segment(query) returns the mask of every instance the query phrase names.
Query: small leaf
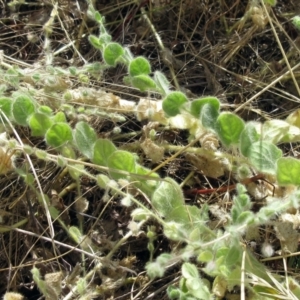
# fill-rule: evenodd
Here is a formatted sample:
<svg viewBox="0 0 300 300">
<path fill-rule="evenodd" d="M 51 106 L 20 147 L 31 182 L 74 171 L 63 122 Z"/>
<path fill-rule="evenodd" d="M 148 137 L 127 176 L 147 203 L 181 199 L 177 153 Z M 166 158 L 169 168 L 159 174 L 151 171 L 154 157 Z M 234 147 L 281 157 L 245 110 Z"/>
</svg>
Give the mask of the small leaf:
<svg viewBox="0 0 300 300">
<path fill-rule="evenodd" d="M 151 67 L 149 61 L 145 58 L 141 56 L 139 57 L 137 57 L 131 61 L 129 65 L 128 72 L 130 76 L 147 75 L 149 75 L 151 71 Z"/>
<path fill-rule="evenodd" d="M 52 118 L 55 123 L 62 122 L 66 122 L 66 118 L 64 113 L 63 112 L 59 112 L 52 117 L 54 118 Z"/>
<path fill-rule="evenodd" d="M 241 213 L 240 214 L 237 219 L 236 224 L 248 224 L 250 222 L 254 221 L 254 216 L 253 212 L 249 211 L 245 211 Z"/>
<path fill-rule="evenodd" d="M 11 116 L 12 105 L 13 103 L 12 99 L 11 99 L 7 97 L 0 97 L 0 110 L 5 114 L 7 118 L 10 118 Z M 6 120 L 1 116 L 0 115 L 1 122 L 7 123 L 6 122 Z"/>
<path fill-rule="evenodd" d="M 53 125 L 47 130 L 45 137 L 46 137 L 46 141 L 49 146 L 55 147 L 59 147 L 68 142 L 72 140 L 72 130 L 70 126 L 66 123 L 57 123 Z"/>
<path fill-rule="evenodd" d="M 208 250 L 206 250 L 202 251 L 199 255 L 198 254 L 197 261 L 202 262 L 209 262 L 213 260 L 214 256 L 212 252 Z"/>
<path fill-rule="evenodd" d="M 185 263 L 183 263 L 181 270 L 182 276 L 187 279 L 190 278 L 199 278 L 199 274 L 198 270 L 195 265 L 187 262 Z"/>
<path fill-rule="evenodd" d="M 240 150 L 242 154 L 246 157 L 248 157 L 249 153 L 248 154 L 251 145 L 254 143 L 259 141 L 261 137 L 261 135 L 257 132 L 257 128 L 261 127 L 262 126 L 260 123 L 256 122 L 248 122 L 245 126 L 245 127 L 240 136 Z"/>
<path fill-rule="evenodd" d="M 185 95 L 181 92 L 172 92 L 163 100 L 162 107 L 166 114 L 172 117 L 173 116 L 175 116 L 180 113 L 180 110 L 183 104 L 184 104 L 188 101 Z"/>
<path fill-rule="evenodd" d="M 108 157 L 107 164 L 108 167 L 114 169 L 119 170 L 125 172 L 134 173 L 135 171 L 135 163 L 136 165 L 135 159 L 133 154 L 129 152 L 120 150 L 116 150 Z M 127 178 L 126 177 L 128 176 L 125 174 L 118 173 L 111 170 L 110 169 L 110 174 L 113 179 Z"/>
<path fill-rule="evenodd" d="M 51 115 L 53 111 L 49 106 L 48 106 L 42 105 L 44 106 L 39 106 L 38 108 L 38 112 L 44 114 L 49 115 L 47 116 L 51 116 Z"/>
<path fill-rule="evenodd" d="M 94 145 L 92 162 L 100 166 L 107 166 L 107 162 L 110 155 L 116 151 L 117 149 L 113 143 L 110 140 L 106 139 L 98 139 L 95 143 Z"/>
<path fill-rule="evenodd" d="M 69 164 L 68 167 L 67 166 L 70 175 L 74 180 L 78 180 L 83 174 L 84 170 L 84 165 L 80 164 Z"/>
<path fill-rule="evenodd" d="M 214 97 L 205 97 L 203 98 L 197 99 L 192 101 L 191 103 L 190 110 L 191 114 L 197 118 L 199 118 L 201 111 L 204 105 L 207 104 L 212 105 L 210 106 L 214 107 L 214 111 L 215 111 L 219 112 L 220 106 L 220 102 L 218 98 Z"/>
<path fill-rule="evenodd" d="M 97 36 L 91 35 L 89 37 L 89 41 L 94 48 L 101 50 L 103 49 L 103 44 L 99 39 Z"/>
<path fill-rule="evenodd" d="M 80 242 L 82 239 L 82 234 L 78 228 L 74 226 L 71 226 L 68 230 L 70 231 L 68 232 L 69 234 L 75 242 L 76 243 L 80 243 Z"/>
<path fill-rule="evenodd" d="M 139 91 L 147 91 L 152 90 L 156 88 L 156 85 L 152 78 L 147 75 L 142 75 L 135 76 L 130 79 L 132 85 L 137 88 L 141 90 Z"/>
<path fill-rule="evenodd" d="M 20 125 L 26 126 L 28 117 L 35 112 L 35 106 L 34 102 L 30 97 L 23 95 L 18 97 L 17 97 L 15 101 L 13 103 L 12 111 L 15 121 Z"/>
<path fill-rule="evenodd" d="M 241 249 L 243 249 L 234 245 L 231 245 L 227 254 L 225 258 L 225 264 L 228 266 L 232 266 L 236 264 L 240 260 L 241 254 Z"/>
<path fill-rule="evenodd" d="M 115 66 L 117 62 L 124 53 L 124 50 L 122 46 L 118 43 L 112 42 L 105 46 L 103 53 L 103 57 L 106 63 L 111 66 Z"/>
<path fill-rule="evenodd" d="M 223 144 L 228 147 L 234 144 L 238 144 L 240 137 L 242 130 L 243 132 L 244 126 L 244 122 L 241 118 L 234 114 L 229 112 L 224 112 L 219 115 L 215 128 Z"/>
<path fill-rule="evenodd" d="M 90 159 L 92 159 L 93 155 L 94 145 L 96 141 L 97 137 L 97 136 L 93 128 L 89 126 L 90 125 L 85 122 L 81 121 L 82 122 L 77 123 L 75 127 L 74 136 L 74 140 L 77 147 L 81 152 L 83 155 Z"/>
<path fill-rule="evenodd" d="M 163 73 L 159 71 L 155 71 L 154 74 L 154 80 L 158 89 L 159 89 L 163 96 L 165 96 L 169 94 L 170 92 L 170 83 L 166 77 Z"/>
<path fill-rule="evenodd" d="M 47 115 L 40 113 L 34 113 L 29 119 L 29 123 L 28 121 L 29 127 L 30 127 L 32 132 L 32 136 L 44 136 L 47 130 L 52 126 L 53 122 Z"/>
<path fill-rule="evenodd" d="M 267 5 L 269 5 L 273 7 L 276 6 L 277 0 L 264 0 L 264 3 Z"/>
<path fill-rule="evenodd" d="M 95 21 L 99 23 L 103 23 L 104 21 L 104 19 L 98 11 L 95 11 L 94 16 Z"/>
<path fill-rule="evenodd" d="M 170 178 L 166 178 L 165 180 L 160 183 L 158 187 L 154 192 L 152 197 L 151 202 L 153 206 L 158 212 L 160 215 L 164 217 L 168 215 L 171 211 L 177 207 L 181 207 L 184 203 L 184 199 L 182 191 L 177 182 Z"/>
<path fill-rule="evenodd" d="M 277 164 L 277 179 L 279 184 L 284 185 L 290 185 L 290 184 L 299 186 L 300 184 L 300 161 L 297 159 L 290 157 L 284 157 L 286 158 L 282 158 L 278 159 Z"/>
<path fill-rule="evenodd" d="M 250 145 L 250 146 L 247 152 L 247 156 L 250 160 L 254 167 L 260 172 L 264 173 L 273 174 L 275 175 L 276 171 L 276 162 L 282 155 L 282 151 L 273 144 L 268 142 L 260 141 L 259 141 Z"/>
<path fill-rule="evenodd" d="M 300 30 L 300 16 L 296 16 L 292 18 L 292 22 L 297 29 Z"/>
<path fill-rule="evenodd" d="M 205 128 L 209 128 L 215 130 L 216 126 L 216 122 L 218 118 L 219 114 L 219 110 L 217 110 L 215 106 L 214 106 L 209 103 L 205 104 L 204 104 L 201 110 L 200 115 L 200 120 L 202 124 Z"/>
<path fill-rule="evenodd" d="M 109 35 L 106 31 L 105 33 L 101 33 L 100 38 L 99 36 L 99 41 L 102 45 L 106 45 L 110 43 L 112 39 L 111 35 Z"/>
<path fill-rule="evenodd" d="M 212 290 L 214 295 L 218 298 L 220 299 L 224 298 L 225 295 L 227 290 L 227 280 L 222 276 L 216 276 L 215 280 L 214 278 L 213 286 Z"/>
</svg>

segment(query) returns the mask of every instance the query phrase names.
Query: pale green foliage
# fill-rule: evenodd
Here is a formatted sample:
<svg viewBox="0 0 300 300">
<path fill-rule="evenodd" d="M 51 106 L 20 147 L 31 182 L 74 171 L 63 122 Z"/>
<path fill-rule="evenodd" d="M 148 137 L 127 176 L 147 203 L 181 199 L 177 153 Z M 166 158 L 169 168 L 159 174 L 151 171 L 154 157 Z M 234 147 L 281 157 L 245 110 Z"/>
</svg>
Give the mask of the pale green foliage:
<svg viewBox="0 0 300 300">
<path fill-rule="evenodd" d="M 275 175 L 278 184 L 300 186 L 300 163 L 295 158 L 282 158 L 282 152 L 276 144 L 300 141 L 300 129 L 282 120 L 267 121 L 263 124 L 256 122 L 245 122 L 233 112 L 220 112 L 220 101 L 215 97 L 204 97 L 192 101 L 184 93 L 177 91 L 170 91 L 170 84 L 165 75 L 156 70 L 152 78 L 150 63 L 145 57 L 134 58 L 128 49 L 117 43 L 113 42 L 104 25 L 104 18 L 90 5 L 88 15 L 99 24 L 100 36 L 90 35 L 89 40 L 92 46 L 100 50 L 103 56 L 104 64 L 94 63 L 79 69 L 71 66 L 68 71 L 50 67 L 47 74 L 35 74 L 34 79 L 46 82 L 48 91 L 52 92 L 54 87 L 64 93 L 63 102 L 54 103 L 52 107 L 38 103 L 33 94 L 19 92 L 11 97 L 0 97 L 1 114 L 13 124 L 29 127 L 33 136 L 44 137 L 46 144 L 57 151 L 56 160 L 46 150 L 26 148 L 26 153 L 31 153 L 41 160 L 51 160 L 65 168 L 77 183 L 82 175 L 93 178 L 100 188 L 104 189 L 103 201 L 108 201 L 115 196 L 121 196 L 121 204 L 127 207 L 136 206 L 131 215 L 133 221 L 143 222 L 154 218 L 160 225 L 166 238 L 182 245 L 176 252 L 163 253 L 147 264 L 146 269 L 150 278 L 162 277 L 168 268 L 176 263 L 181 263 L 181 278 L 177 286 L 170 286 L 167 291 L 170 299 L 211 299 L 224 297 L 225 292 L 240 284 L 242 272 L 242 257 L 245 256 L 247 275 L 252 274 L 270 283 L 271 281 L 264 266 L 248 251 L 242 245 L 241 241 L 248 225 L 260 226 L 268 223 L 275 214 L 279 214 L 289 208 L 299 207 L 300 197 L 297 191 L 285 199 L 273 199 L 255 213 L 251 210 L 252 204 L 245 188 L 238 184 L 230 211 L 222 218 L 222 228 L 208 227 L 210 207 L 205 204 L 200 207 L 185 204 L 182 188 L 176 181 L 170 178 L 162 178 L 142 165 L 134 153 L 118 149 L 110 139 L 97 138 L 96 130 L 87 122 L 85 117 L 92 113 L 99 116 L 99 109 L 89 112 L 85 107 L 75 108 L 70 101 L 77 96 L 82 104 L 88 99 L 101 107 L 101 102 L 90 98 L 92 93 L 84 89 L 77 93 L 68 90 L 62 77 L 67 74 L 78 77 L 81 82 L 88 83 L 89 77 L 98 78 L 103 70 L 120 64 L 126 67 L 128 73 L 123 81 L 143 91 L 160 93 L 162 100 L 161 105 L 165 115 L 158 119 L 164 125 L 168 117 L 181 117 L 182 124 L 188 124 L 192 138 L 197 132 L 200 137 L 208 132 L 228 150 L 235 152 L 229 169 L 235 167 L 233 163 L 242 161 L 245 167 L 240 173 L 250 173 L 250 169 L 266 174 Z M 60 217 L 60 213 L 54 206 L 49 206 L 52 219 L 58 219 L 65 230 L 75 243 L 80 244 L 86 237 L 78 227 L 66 227 Z M 6 72 L 7 81 L 12 86 L 17 86 L 21 78 L 21 72 L 14 67 Z M 32 271 L 33 278 L 41 292 L 46 296 L 47 292 L 45 284 L 35 267 Z M 147 233 L 149 241 L 148 246 L 152 258 L 157 227 L 150 226 Z M 76 292 L 82 296 L 85 292 L 90 278 L 82 277 L 77 281 Z M 88 159 L 94 164 L 97 175 L 90 174 L 78 158 Z M 34 185 L 34 177 L 30 174 L 24 174 L 23 170 L 16 170 L 30 186 Z M 138 191 L 148 200 L 147 207 L 134 196 Z M 215 279 L 212 286 L 203 277 L 203 272 Z M 217 154 L 211 149 L 210 155 L 216 160 Z M 264 1 L 271 5 L 275 5 L 275 1 Z M 295 293 L 299 294 L 299 287 L 295 285 Z M 67 120 L 72 120 L 76 124 L 71 126 Z M 90 249 L 88 241 L 83 249 Z M 190 258 L 196 258 L 196 262 L 191 263 Z M 150 133 L 154 140 L 154 130 Z M 136 232 L 129 232 L 136 235 L 141 231 Z M 298 21 L 294 19 L 295 27 Z"/>
</svg>

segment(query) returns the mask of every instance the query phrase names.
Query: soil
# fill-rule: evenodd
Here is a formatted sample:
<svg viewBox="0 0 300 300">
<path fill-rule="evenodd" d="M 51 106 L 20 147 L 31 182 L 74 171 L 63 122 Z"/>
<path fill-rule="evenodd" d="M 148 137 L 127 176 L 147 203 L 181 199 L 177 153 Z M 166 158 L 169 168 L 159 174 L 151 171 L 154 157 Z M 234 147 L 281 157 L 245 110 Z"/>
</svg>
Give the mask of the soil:
<svg viewBox="0 0 300 300">
<path fill-rule="evenodd" d="M 221 99 L 223 109 L 237 112 L 245 121 L 254 120 L 263 121 L 273 118 L 283 119 L 299 106 L 299 95 L 291 77 L 286 77 L 275 84 L 270 84 L 288 70 L 282 52 L 287 56 L 291 67 L 296 66 L 300 56 L 300 33 L 291 22 L 291 18 L 300 13 L 299 0 L 281 0 L 269 11 L 275 26 L 276 35 L 269 23 L 261 5 L 245 0 L 206 0 L 114 1 L 95 1 L 96 8 L 106 19 L 107 29 L 115 41 L 129 48 L 134 56 L 145 56 L 151 63 L 152 70 L 160 70 L 167 76 L 174 86 L 185 92 L 192 100 L 209 94 Z M 42 296 L 32 279 L 31 268 L 35 266 L 40 269 L 41 275 L 60 271 L 66 274 L 82 275 L 82 271 L 75 272 L 78 261 L 82 261 L 82 254 L 63 245 L 75 245 L 65 233 L 60 223 L 54 222 L 55 240 L 63 244 L 55 245 L 50 241 L 38 237 L 42 236 L 49 237 L 49 230 L 44 212 L 33 191 L 19 175 L 14 173 L 0 177 L 0 215 L 9 225 L 27 216 L 30 220 L 22 229 L 26 232 L 16 231 L 0 234 L 0 296 L 6 291 L 18 291 L 29 299 L 38 299 Z M 50 0 L 35 0 L 22 4 L 16 1 L 0 0 L 0 47 L 10 64 L 45 64 L 45 28 L 53 7 Z M 89 299 L 167 299 L 166 288 L 172 282 L 178 281 L 180 266 L 170 268 L 162 279 L 149 282 L 145 273 L 145 264 L 149 261 L 148 240 L 145 235 L 129 238 L 115 254 L 114 258 L 126 269 L 122 271 L 107 267 L 94 277 L 91 286 L 99 288 L 105 279 L 110 278 L 115 282 L 106 283 L 107 290 L 103 292 L 104 296 Z M 54 65 L 66 68 L 72 65 L 80 67 L 87 63 L 102 61 L 101 54 L 90 45 L 87 37 L 91 34 L 98 34 L 98 27 L 86 16 L 87 6 L 85 1 L 58 0 L 58 15 L 50 35 L 51 51 L 55 52 L 66 46 L 54 59 Z M 85 234 L 91 239 L 99 256 L 106 254 L 127 232 L 131 210 L 121 205 L 118 197 L 109 202 L 103 202 L 104 191 L 88 178 L 82 175 L 78 186 L 88 203 L 88 208 L 82 216 Z M 62 218 L 67 225 L 79 226 L 79 219 L 74 202 L 78 200 L 78 190 L 71 187 L 74 182 L 71 176 L 64 174 L 62 168 L 50 162 L 42 162 L 32 157 L 43 191 L 63 213 Z M 127 122 L 119 122 L 96 117 L 89 120 L 100 137 L 111 137 L 118 148 L 143 140 L 146 121 L 140 122 L 130 114 L 124 114 Z M 182 154 L 159 170 L 161 177 L 169 176 L 181 183 L 191 170 L 195 171 L 194 186 L 185 187 L 186 191 L 193 188 L 206 189 L 235 183 L 228 173 L 218 178 L 211 178 L 195 167 L 195 163 Z M 125 85 L 122 80 L 127 71 L 119 66 L 104 72 L 101 79 L 92 82 L 95 88 L 106 90 L 124 99 L 137 102 L 140 97 L 158 97 L 154 94 L 147 95 Z M 163 129 L 159 132 L 161 141 L 177 145 L 187 145 L 189 136 L 187 131 Z M 153 222 L 149 224 L 157 227 L 157 237 L 155 244 L 154 257 L 177 246 L 166 239 L 158 225 Z M 200 206 L 202 202 L 217 203 L 223 194 L 217 192 L 207 195 L 186 195 L 186 202 Z M 28 129 L 17 128 L 19 135 L 29 144 L 46 150 L 45 142 L 41 139 L 31 137 Z M 157 38 L 142 16 L 144 10 L 147 14 L 166 48 L 164 54 L 160 49 Z M 159 164 L 150 161 L 140 150 L 137 152 L 146 167 L 153 168 Z M 87 272 L 95 262 L 92 257 L 85 257 L 83 267 Z M 118 281 L 124 274 L 136 279 L 119 285 Z M 270 263 L 268 267 L 274 271 L 282 272 L 283 265 Z M 26 161 L 25 155 L 17 157 L 16 165 L 23 165 Z M 113 132 L 116 126 L 121 128 L 123 135 L 116 137 Z M 258 253 L 264 239 L 263 233 L 255 247 Z M 253 101 L 239 109 L 244 103 L 253 97 Z M 293 71 L 297 79 L 299 74 L 299 68 Z M 56 195 L 64 190 L 64 196 L 60 198 Z M 257 93 L 269 85 L 264 93 Z M 274 243 L 274 248 L 279 248 L 279 244 Z M 171 156 L 166 153 L 164 160 Z M 74 41 L 74 46 L 70 46 L 70 41 Z M 292 149 L 282 148 L 287 152 Z M 69 292 L 65 287 L 64 294 Z"/>
</svg>

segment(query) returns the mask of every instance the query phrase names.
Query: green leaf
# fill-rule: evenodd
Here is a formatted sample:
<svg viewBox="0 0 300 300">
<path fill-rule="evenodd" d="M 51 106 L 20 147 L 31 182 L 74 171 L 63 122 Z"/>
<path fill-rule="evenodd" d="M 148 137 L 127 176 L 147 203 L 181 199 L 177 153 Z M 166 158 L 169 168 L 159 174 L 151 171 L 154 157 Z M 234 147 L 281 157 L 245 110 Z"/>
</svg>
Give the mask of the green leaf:
<svg viewBox="0 0 300 300">
<path fill-rule="evenodd" d="M 282 158 L 278 159 L 277 164 L 277 179 L 279 184 L 282 185 L 290 185 L 290 184 L 299 186 L 300 184 L 300 160 L 290 157 L 284 157 L 286 158 Z"/>
<path fill-rule="evenodd" d="M 206 250 L 202 251 L 199 255 L 198 254 L 197 261 L 201 262 L 205 262 L 205 263 L 209 262 L 213 260 L 214 256 L 212 252 L 208 250 Z"/>
<path fill-rule="evenodd" d="M 116 151 L 117 149 L 113 143 L 110 140 L 106 139 L 98 139 L 95 143 L 94 145 L 92 162 L 100 166 L 107 166 L 107 162 L 110 155 Z"/>
<path fill-rule="evenodd" d="M 72 130 L 70 126 L 66 123 L 57 123 L 53 125 L 47 130 L 45 138 L 46 138 L 46 143 L 50 146 L 55 147 L 59 147 L 68 142 L 72 140 Z"/>
<path fill-rule="evenodd" d="M 215 106 L 212 105 L 208 103 L 208 104 L 203 105 L 203 106 L 200 113 L 200 119 L 202 124 L 205 128 L 209 128 L 215 130 L 216 126 L 216 122 L 218 118 L 219 114 L 219 110 L 216 109 Z"/>
<path fill-rule="evenodd" d="M 85 167 L 83 166 L 85 165 L 79 164 L 69 164 L 68 167 L 67 166 L 70 176 L 75 180 L 77 180 L 83 175 Z"/>
<path fill-rule="evenodd" d="M 154 74 L 154 80 L 158 89 L 159 89 L 163 96 L 165 96 L 169 94 L 170 92 L 170 83 L 166 77 L 163 73 L 159 71 L 155 71 Z"/>
<path fill-rule="evenodd" d="M 132 85 L 137 88 L 141 91 L 147 91 L 152 90 L 156 88 L 156 84 L 155 83 L 151 77 L 147 75 L 142 75 L 144 74 L 136 76 L 135 76 L 131 78 L 130 79 Z"/>
<path fill-rule="evenodd" d="M 197 118 L 199 118 L 201 111 L 204 105 L 208 104 L 214 107 L 215 111 L 219 112 L 220 106 L 220 102 L 218 98 L 214 97 L 206 97 L 198 99 L 192 101 L 191 103 L 190 110 L 191 114 Z"/>
<path fill-rule="evenodd" d="M 51 116 L 51 115 L 53 111 L 49 106 L 48 106 L 42 105 L 44 106 L 39 106 L 38 108 L 38 112 L 44 114 L 49 115 L 47 116 Z"/>
<path fill-rule="evenodd" d="M 244 122 L 241 118 L 234 114 L 230 112 L 224 112 L 219 115 L 219 116 L 217 120 L 215 128 L 223 144 L 228 147 L 235 144 L 239 144 L 238 143 L 240 139 L 241 132 L 243 131 L 244 127 Z"/>
<path fill-rule="evenodd" d="M 203 281 L 199 278 L 188 278 L 190 279 L 186 279 L 186 286 L 189 292 L 193 297 L 189 299 L 211 299 L 211 294 L 209 290 L 207 285 L 205 285 Z"/>
<path fill-rule="evenodd" d="M 172 117 L 173 116 L 175 116 L 180 113 L 180 110 L 183 104 L 184 104 L 188 101 L 186 96 L 181 92 L 174 91 L 176 92 L 172 92 L 168 95 L 166 97 L 163 101 L 162 106 L 163 109 L 166 114 Z"/>
<path fill-rule="evenodd" d="M 12 105 L 13 103 L 12 99 L 11 99 L 7 97 L 0 97 L 0 109 L 6 116 L 9 119 L 11 116 Z M 6 123 L 7 121 L 1 116 L 0 115 L 1 122 L 2 122 Z"/>
<path fill-rule="evenodd" d="M 264 3 L 267 5 L 269 5 L 273 7 L 276 6 L 277 0 L 264 0 Z"/>
<path fill-rule="evenodd" d="M 109 35 L 106 31 L 105 33 L 101 33 L 101 36 L 99 37 L 99 41 L 102 45 L 106 45 L 110 43 L 112 39 L 111 35 Z"/>
<path fill-rule="evenodd" d="M 94 48 L 101 50 L 103 49 L 103 44 L 97 36 L 91 35 L 89 37 L 89 41 Z"/>
<path fill-rule="evenodd" d="M 77 242 L 77 244 L 81 242 L 82 238 L 82 234 L 78 228 L 79 227 L 72 226 L 67 230 L 70 232 L 68 232 L 71 237 L 76 244 Z"/>
<path fill-rule="evenodd" d="M 104 19 L 98 11 L 95 11 L 94 16 L 95 21 L 99 23 L 103 23 L 104 21 Z"/>
<path fill-rule="evenodd" d="M 199 274 L 198 270 L 195 265 L 187 262 L 185 263 L 183 263 L 181 270 L 182 276 L 187 279 L 190 278 L 199 278 Z"/>
<path fill-rule="evenodd" d="M 135 182 L 135 187 L 136 187 L 149 196 L 151 196 L 158 184 L 158 180 L 151 180 L 151 178 L 159 179 L 159 175 L 157 173 L 153 173 L 149 175 L 148 176 L 149 179 L 145 179 L 135 175 L 131 175 L 130 180 L 131 181 Z M 137 163 L 136 164 L 136 169 L 135 171 L 137 175 L 143 175 L 145 176 L 151 172 L 151 169 L 146 168 Z"/>
<path fill-rule="evenodd" d="M 233 245 L 232 244 L 225 258 L 225 264 L 228 266 L 234 266 L 240 260 L 241 256 L 241 249 L 243 248 Z"/>
<path fill-rule="evenodd" d="M 141 56 L 139 57 L 137 57 L 131 61 L 128 68 L 128 72 L 130 76 L 147 75 L 149 75 L 151 71 L 151 67 L 149 61 L 145 58 Z"/>
<path fill-rule="evenodd" d="M 135 171 L 135 163 L 136 165 L 135 159 L 133 154 L 129 152 L 120 150 L 116 150 L 108 157 L 107 164 L 108 167 L 113 169 L 120 170 L 125 172 L 134 173 Z M 109 172 L 112 178 L 115 179 L 126 178 L 127 176 L 126 174 L 122 174 L 115 172 L 111 169 Z"/>
<path fill-rule="evenodd" d="M 75 161 L 76 157 L 77 157 L 75 152 L 72 146 L 73 145 L 68 144 L 66 145 L 64 145 L 60 150 L 62 156 L 66 158 L 74 159 Z"/>
<path fill-rule="evenodd" d="M 166 217 L 171 211 L 177 207 L 181 207 L 184 203 L 184 199 L 182 191 L 180 187 L 177 182 L 170 178 L 165 178 L 165 180 L 160 183 L 158 187 L 155 191 L 152 196 L 151 202 L 153 206 L 158 212 L 161 216 Z"/>
<path fill-rule="evenodd" d="M 245 211 L 241 213 L 240 213 L 235 224 L 248 224 L 250 222 L 254 221 L 255 218 L 253 212 L 249 211 Z"/>
<path fill-rule="evenodd" d="M 66 118 L 64 113 L 62 112 L 58 112 L 58 113 L 54 115 L 52 119 L 53 119 L 53 121 L 57 123 L 58 122 L 64 122 L 64 123 L 66 122 Z"/>
<path fill-rule="evenodd" d="M 275 175 L 276 171 L 276 162 L 282 155 L 282 151 L 273 144 L 269 142 L 259 141 L 252 144 L 251 144 L 247 152 L 247 156 L 252 164 L 259 172 L 271 174 Z"/>
<path fill-rule="evenodd" d="M 271 142 L 275 144 L 291 142 L 296 142 L 300 141 L 300 130 L 298 127 L 291 125 L 286 121 L 273 119 L 265 122 L 262 129 L 263 140 Z"/>
<path fill-rule="evenodd" d="M 15 68 L 11 68 L 7 70 L 4 77 L 5 81 L 9 82 L 12 86 L 17 87 L 19 86 L 19 83 L 20 75 L 18 71 L 19 70 L 13 69 Z"/>
<path fill-rule="evenodd" d="M 107 64 L 111 66 L 115 66 L 117 62 L 124 53 L 124 50 L 122 46 L 118 43 L 113 42 L 111 43 L 110 43 L 104 48 L 103 55 L 104 60 Z"/>
<path fill-rule="evenodd" d="M 297 29 L 300 30 L 300 16 L 296 16 L 292 18 L 292 22 Z"/>
<path fill-rule="evenodd" d="M 249 149 L 252 144 L 259 141 L 261 137 L 261 135 L 257 132 L 257 128 L 261 127 L 262 126 L 260 123 L 256 122 L 249 122 L 247 123 L 246 123 L 245 127 L 241 134 L 240 139 L 239 147 L 242 154 L 246 157 L 248 157 L 249 153 Z"/>
<path fill-rule="evenodd" d="M 30 97 L 23 95 L 18 97 L 17 97 L 15 101 L 13 102 L 12 111 L 15 121 L 20 125 L 26 126 L 28 117 L 35 112 L 35 106 L 34 102 Z"/>
<path fill-rule="evenodd" d="M 47 130 L 52 126 L 53 122 L 47 115 L 40 113 L 35 113 L 29 117 L 29 127 L 30 127 L 32 132 L 32 136 L 44 136 Z"/>
<path fill-rule="evenodd" d="M 82 154 L 88 158 L 91 159 L 93 158 L 94 145 L 97 139 L 97 136 L 93 128 L 89 126 L 90 125 L 85 122 L 81 121 L 82 122 L 77 123 L 75 127 L 74 136 L 74 141 L 77 147 Z"/>
</svg>

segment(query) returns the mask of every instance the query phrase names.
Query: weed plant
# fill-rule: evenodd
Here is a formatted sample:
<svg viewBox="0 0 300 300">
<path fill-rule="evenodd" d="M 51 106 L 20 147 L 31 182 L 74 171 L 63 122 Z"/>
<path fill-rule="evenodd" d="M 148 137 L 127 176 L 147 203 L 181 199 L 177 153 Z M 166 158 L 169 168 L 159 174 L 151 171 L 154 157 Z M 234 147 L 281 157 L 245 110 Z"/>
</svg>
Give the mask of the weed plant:
<svg viewBox="0 0 300 300">
<path fill-rule="evenodd" d="M 165 75 L 159 71 L 152 71 L 149 61 L 143 56 L 134 57 L 128 48 L 114 41 L 106 29 L 103 16 L 89 4 L 88 16 L 98 23 L 100 35 L 89 35 L 90 44 L 101 52 L 104 61 L 66 69 L 48 65 L 44 72 L 2 64 L 1 72 L 0 101 L 2 129 L 0 145 L 1 165 L 0 174 L 5 175 L 16 172 L 37 196 L 47 217 L 50 235 L 42 238 L 56 246 L 53 222 L 57 221 L 81 254 L 83 267 L 85 257 L 94 258 L 93 267 L 83 272 L 74 270 L 72 276 L 67 277 L 61 272 L 47 273 L 43 278 L 37 266 L 32 269 L 33 280 L 46 299 L 90 299 L 105 296 L 108 291 L 137 280 L 136 276 L 125 263 L 113 259 L 119 248 L 133 236 L 147 234 L 150 257 L 145 269 L 150 281 L 164 276 L 174 265 L 181 269 L 178 281 L 168 286 L 167 292 L 170 299 L 221 299 L 229 292 L 237 291 L 243 299 L 265 299 L 300 299 L 300 288 L 297 281 L 287 275 L 272 274 L 246 243 L 252 233 L 262 228 L 274 227 L 281 244 L 281 255 L 272 259 L 280 258 L 286 263 L 288 257 L 297 250 L 299 218 L 294 212 L 298 210 L 300 199 L 300 161 L 291 157 L 285 157 L 278 145 L 300 141 L 299 117 L 294 113 L 285 120 L 272 119 L 263 123 L 254 121 L 246 122 L 235 113 L 223 110 L 220 100 L 216 97 L 204 97 L 192 100 L 181 90 L 174 91 Z M 246 186 L 237 183 L 235 195 L 228 209 L 215 214 L 218 224 L 212 222 L 213 207 L 207 203 L 196 205 L 186 204 L 182 186 L 170 177 L 162 178 L 157 171 L 167 162 L 161 162 L 166 151 L 173 150 L 177 152 L 170 159 L 186 151 L 203 156 L 215 168 L 235 173 L 240 182 L 258 173 L 269 182 L 265 186 L 266 194 L 261 196 L 263 204 L 256 211 Z M 153 170 L 145 167 L 134 152 L 118 148 L 109 138 L 98 138 L 95 128 L 88 121 L 93 116 L 104 116 L 113 120 L 125 121 L 124 117 L 114 111 L 130 111 L 139 120 L 145 120 L 188 131 L 190 143 L 186 148 L 157 143 L 155 127 L 150 128 L 147 140 L 139 145 L 152 161 L 159 163 L 158 168 Z M 126 234 L 115 243 L 107 254 L 101 253 L 84 230 L 82 215 L 89 205 L 79 189 L 79 181 L 83 176 L 92 179 L 104 192 L 103 200 L 108 203 L 116 199 L 131 212 L 131 220 Z M 79 194 L 76 206 L 78 226 L 69 226 L 64 218 L 64 211 L 44 193 L 32 162 L 33 157 L 41 161 L 55 163 L 72 177 Z M 89 87 L 90 80 L 98 80 L 105 70 L 121 65 L 128 70 L 123 82 L 145 93 L 160 95 L 160 100 L 141 99 L 137 104 Z M 30 128 L 31 137 L 43 139 L 47 147 L 43 149 L 32 146 L 21 139 L 16 128 Z M 176 246 L 168 252 L 155 256 L 155 243 L 160 227 L 166 239 Z M 0 225 L 1 233 L 17 230 L 22 231 L 22 226 L 30 221 L 26 218 L 8 226 Z M 261 250 L 265 260 L 274 255 L 273 247 L 267 241 Z M 71 76 L 76 78 L 83 84 L 77 89 L 68 89 L 68 80 Z M 102 285 L 90 284 L 95 274 L 100 274 Z M 24 154 L 28 163 L 25 167 L 19 166 L 17 159 Z M 19 89 L 20 82 L 28 82 L 28 90 Z M 41 102 L 38 87 L 42 88 L 46 95 Z M 103 273 L 105 269 L 110 269 L 111 279 Z M 254 183 L 254 193 L 258 194 L 257 188 Z M 51 50 L 47 58 L 51 63 Z M 10 299 L 11 292 L 7 294 L 5 299 Z M 57 97 L 62 91 L 63 98 Z M 200 141 L 201 147 L 194 146 Z M 64 291 L 67 284 L 69 292 Z M 276 5 L 272 2 L 264 5 Z M 72 251 L 73 245 L 67 245 Z"/>
</svg>

